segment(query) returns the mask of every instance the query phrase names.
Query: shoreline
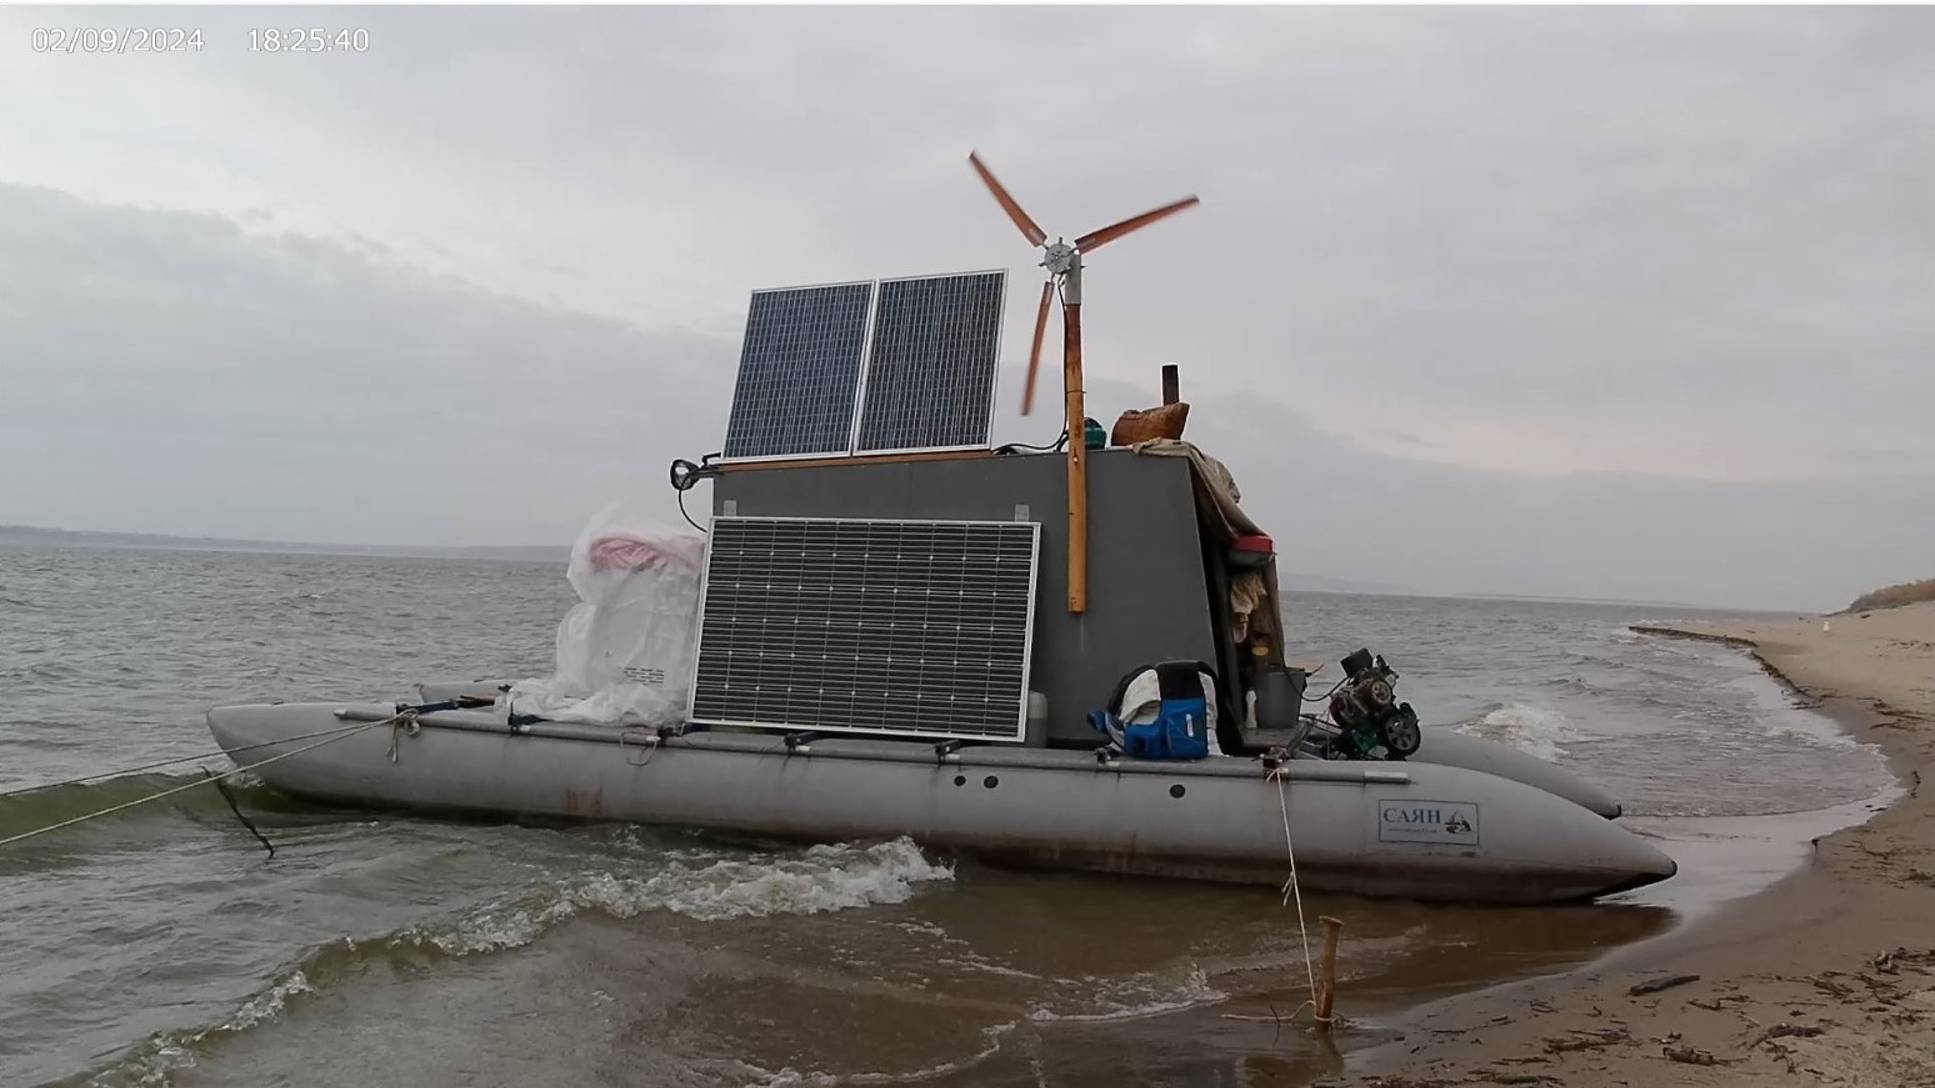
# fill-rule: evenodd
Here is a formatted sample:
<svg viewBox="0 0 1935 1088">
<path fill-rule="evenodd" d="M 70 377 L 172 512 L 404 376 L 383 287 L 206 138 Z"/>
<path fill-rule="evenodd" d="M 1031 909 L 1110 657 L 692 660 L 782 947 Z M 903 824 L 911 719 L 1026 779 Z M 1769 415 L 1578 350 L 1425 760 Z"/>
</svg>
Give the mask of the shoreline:
<svg viewBox="0 0 1935 1088">
<path fill-rule="evenodd" d="M 1935 801 L 1920 789 L 1935 757 L 1935 603 L 1870 613 L 1784 622 L 1761 620 L 1634 625 L 1640 634 L 1726 643 L 1747 651 L 1763 668 L 1854 737 L 1881 750 L 1902 791 L 1893 803 L 1862 822 L 1815 840 L 1807 862 L 1789 876 L 1664 935 L 1621 949 L 1569 971 L 1510 982 L 1418 1006 L 1389 1024 L 1387 1036 L 1346 1057 L 1344 1074 L 1319 1083 L 1437 1088 L 1458 1083 L 1588 1086 L 1782 1084 L 1886 1085 L 1935 1082 Z"/>
</svg>

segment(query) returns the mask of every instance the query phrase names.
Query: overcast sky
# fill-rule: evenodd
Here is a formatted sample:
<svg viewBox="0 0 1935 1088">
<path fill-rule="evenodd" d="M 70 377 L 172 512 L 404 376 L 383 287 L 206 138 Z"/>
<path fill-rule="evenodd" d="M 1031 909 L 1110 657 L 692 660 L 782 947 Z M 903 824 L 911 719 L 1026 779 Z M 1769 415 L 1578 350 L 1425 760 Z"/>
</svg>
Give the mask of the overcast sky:
<svg viewBox="0 0 1935 1088">
<path fill-rule="evenodd" d="M 1935 13 L 1921 10 L 736 10 L 14 9 L 0 12 L 0 524 L 338 541 L 471 544 L 564 541 L 606 499 L 631 492 L 670 511 L 665 462 L 719 448 L 749 289 L 992 266 L 1013 270 L 1005 360 L 1022 361 L 1036 279 L 1029 252 L 964 165 L 975 146 L 1049 231 L 1071 236 L 1190 191 L 1204 204 L 1091 258 L 1085 324 L 1097 416 L 1153 401 L 1159 364 L 1181 362 L 1193 438 L 1229 464 L 1293 570 L 1449 591 L 1521 592 L 1828 608 L 1875 584 L 1935 574 L 1935 64 Z M 34 55 L 32 28 L 134 21 L 203 28 L 200 55 Z M 270 24 L 367 27 L 367 54 L 251 55 L 248 28 Z M 1052 439 L 1055 423 L 1002 419 L 1001 433 Z"/>
</svg>

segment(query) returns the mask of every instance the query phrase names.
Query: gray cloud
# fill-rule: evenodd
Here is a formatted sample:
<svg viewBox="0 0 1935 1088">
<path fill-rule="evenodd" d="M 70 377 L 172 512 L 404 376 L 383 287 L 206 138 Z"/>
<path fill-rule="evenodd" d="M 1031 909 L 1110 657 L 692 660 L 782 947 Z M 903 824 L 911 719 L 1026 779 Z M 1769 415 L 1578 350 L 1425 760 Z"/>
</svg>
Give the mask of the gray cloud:
<svg viewBox="0 0 1935 1088">
<path fill-rule="evenodd" d="M 1770 483 L 1712 481 L 1633 473 L 1576 473 L 1548 478 L 1443 465 L 1366 450 L 1317 429 L 1272 397 L 1197 396 L 1185 371 L 1184 398 L 1192 400 L 1190 435 L 1233 469 L 1248 509 L 1276 538 L 1285 568 L 1361 580 L 1403 584 L 1430 593 L 1485 592 L 1683 602 L 1723 607 L 1826 610 L 1841 607 L 1867 584 L 1908 580 L 1930 563 L 1928 542 L 1935 539 L 1935 473 L 1876 469 L 1859 478 L 1822 478 Z M 1154 374 L 1142 383 L 1091 383 L 1091 405 L 1099 418 L 1155 401 Z"/>
<path fill-rule="evenodd" d="M 194 10 L 212 45 L 198 58 L 39 58 L 21 48 L 0 72 L 0 178 L 85 197 L 8 191 L 0 304 L 0 444 L 48 452 L 45 479 L 0 485 L 5 501 L 95 526 L 365 539 L 357 504 L 422 539 L 554 539 L 622 478 L 653 486 L 664 458 L 715 445 L 747 288 L 969 267 L 1016 268 L 1008 357 L 1026 350 L 1028 255 L 962 165 L 975 144 L 1049 228 L 1071 234 L 1190 190 L 1204 207 L 1096 255 L 1086 320 L 1095 388 L 1143 389 L 1160 362 L 1183 361 L 1203 438 L 1228 458 L 1279 516 L 1375 498 L 1419 526 L 1414 543 L 1351 518 L 1302 543 L 1311 570 L 1425 586 L 1825 604 L 1869 583 L 1927 573 L 1903 539 L 1929 535 L 1918 487 L 1935 468 L 1928 284 L 1935 281 L 1935 15 L 1918 9 L 1313 9 L 317 10 L 303 20 L 368 25 L 371 54 L 297 58 L 248 55 L 249 10 Z M 468 429 L 460 449 L 411 432 L 427 403 Z M 180 472 L 119 444 L 166 433 Z M 258 475 L 289 486 L 251 506 L 226 500 Z M 0 39 L 17 44 L 43 14 L 0 11 Z M 1634 558 L 1632 540 L 1665 549 L 1657 563 Z M 1510 512 L 1511 529 L 1466 515 Z"/>
<path fill-rule="evenodd" d="M 0 382 L 0 453 L 13 468 L 0 484 L 0 520 L 98 528 L 351 542 L 544 542 L 569 539 L 588 510 L 626 491 L 659 498 L 665 463 L 717 443 L 730 393 L 731 344 L 669 329 L 647 334 L 622 324 L 499 296 L 343 245 L 299 236 L 255 237 L 214 216 L 103 207 L 53 192 L 0 186 Z"/>
</svg>

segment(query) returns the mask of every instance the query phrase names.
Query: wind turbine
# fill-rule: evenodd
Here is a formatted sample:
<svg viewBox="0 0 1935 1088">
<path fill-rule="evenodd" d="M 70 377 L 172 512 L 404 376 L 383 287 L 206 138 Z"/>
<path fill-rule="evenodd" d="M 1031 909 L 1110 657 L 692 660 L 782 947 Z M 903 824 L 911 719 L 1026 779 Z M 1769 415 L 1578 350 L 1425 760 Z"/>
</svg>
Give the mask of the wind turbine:
<svg viewBox="0 0 1935 1088">
<path fill-rule="evenodd" d="M 1041 248 L 1048 276 L 1042 288 L 1023 394 L 1022 415 L 1030 414 L 1050 305 L 1059 284 L 1063 315 L 1064 384 L 1068 474 L 1068 608 L 1073 615 L 1085 612 L 1087 592 L 1087 531 L 1085 423 L 1081 337 L 1082 271 L 1084 254 L 1200 202 L 1192 195 L 1080 236 L 1071 243 L 1059 238 L 1049 244 L 1046 233 L 1021 207 L 983 163 L 977 153 L 971 151 L 968 162 L 1030 245 Z"/>
</svg>

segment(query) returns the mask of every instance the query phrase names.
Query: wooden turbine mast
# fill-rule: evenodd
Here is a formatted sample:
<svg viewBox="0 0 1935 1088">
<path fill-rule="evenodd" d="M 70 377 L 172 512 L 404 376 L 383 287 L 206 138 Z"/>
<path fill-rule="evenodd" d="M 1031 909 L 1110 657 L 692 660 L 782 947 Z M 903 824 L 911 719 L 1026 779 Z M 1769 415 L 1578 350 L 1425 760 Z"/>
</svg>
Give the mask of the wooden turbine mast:
<svg viewBox="0 0 1935 1088">
<path fill-rule="evenodd" d="M 1067 452 L 1068 550 L 1068 608 L 1073 615 L 1085 612 L 1087 595 L 1087 560 L 1086 446 L 1081 333 L 1082 271 L 1084 254 L 1125 235 L 1199 203 L 1197 196 L 1189 196 L 1083 235 L 1071 243 L 1058 238 L 1050 244 L 1044 231 L 1018 204 L 973 151 L 968 162 L 1029 243 L 1043 250 L 1042 264 L 1048 275 L 1041 292 L 1023 393 L 1022 415 L 1030 414 L 1050 305 L 1059 285 L 1063 315 L 1063 366 Z"/>
</svg>

